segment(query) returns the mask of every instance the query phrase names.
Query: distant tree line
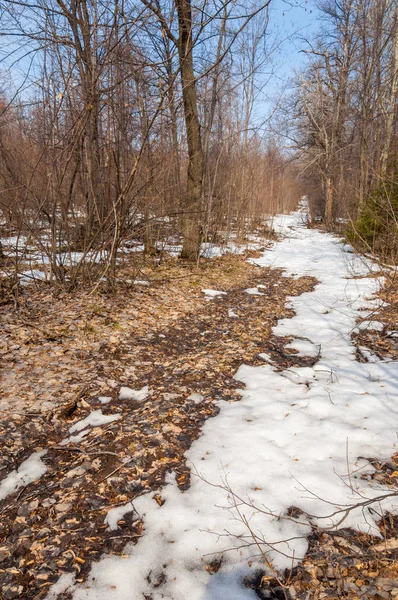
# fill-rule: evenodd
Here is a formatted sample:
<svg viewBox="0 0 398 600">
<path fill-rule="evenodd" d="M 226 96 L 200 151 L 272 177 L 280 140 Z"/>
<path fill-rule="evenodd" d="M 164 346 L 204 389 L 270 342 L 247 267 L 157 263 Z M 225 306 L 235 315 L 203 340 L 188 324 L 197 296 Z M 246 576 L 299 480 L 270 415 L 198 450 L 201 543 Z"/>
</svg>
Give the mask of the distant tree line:
<svg viewBox="0 0 398 600">
<path fill-rule="evenodd" d="M 398 3 L 394 0 L 326 0 L 319 3 L 321 29 L 313 41 L 307 41 L 305 45 L 308 58 L 307 68 L 296 78 L 293 106 L 295 130 L 293 135 L 300 157 L 313 216 L 323 217 L 329 227 L 341 218 L 351 221 L 351 238 L 366 247 L 398 256 L 398 177 L 398 119 L 397 102 L 398 80 Z"/>
<path fill-rule="evenodd" d="M 39 244 L 44 230 L 48 239 L 43 246 L 53 262 L 54 275 L 62 284 L 66 270 L 56 267 L 59 251 L 81 251 L 85 257 L 98 248 L 106 259 L 106 277 L 114 273 L 117 256 L 123 243 L 135 236 L 143 240 L 146 254 L 155 253 L 157 243 L 172 234 L 182 238 L 182 257 L 196 262 L 203 240 L 216 239 L 219 230 L 241 230 L 266 213 L 292 208 L 300 195 L 295 170 L 273 140 L 264 138 L 253 124 L 263 68 L 268 59 L 267 36 L 269 0 L 204 0 L 194 5 L 188 0 L 38 0 L 34 2 L 2 0 L 3 64 L 11 74 L 4 81 L 0 112 L 0 208 L 4 227 L 34 236 Z M 13 75 L 17 65 L 25 80 Z"/>
</svg>

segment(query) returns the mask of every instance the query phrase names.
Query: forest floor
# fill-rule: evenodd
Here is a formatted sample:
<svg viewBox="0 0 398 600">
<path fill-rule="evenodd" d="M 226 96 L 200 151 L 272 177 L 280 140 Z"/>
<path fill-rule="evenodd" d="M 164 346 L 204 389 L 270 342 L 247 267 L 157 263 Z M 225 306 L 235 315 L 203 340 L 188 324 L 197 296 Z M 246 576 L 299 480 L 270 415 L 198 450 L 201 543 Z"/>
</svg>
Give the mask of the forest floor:
<svg viewBox="0 0 398 600">
<path fill-rule="evenodd" d="M 141 284 L 129 284 L 129 263 L 124 266 L 118 294 L 55 294 L 46 284 L 25 288 L 17 312 L 12 305 L 1 306 L 0 489 L 0 599 L 96 600 L 159 599 L 247 600 L 257 598 L 398 598 L 398 524 L 394 513 L 398 479 L 395 417 L 398 385 L 396 377 L 398 296 L 396 281 L 390 273 L 384 280 L 372 264 L 360 260 L 332 236 L 304 228 L 299 214 L 275 221 L 282 238 L 259 251 L 204 260 L 195 268 L 171 257 L 158 266 L 149 265 L 141 272 Z"/>
</svg>

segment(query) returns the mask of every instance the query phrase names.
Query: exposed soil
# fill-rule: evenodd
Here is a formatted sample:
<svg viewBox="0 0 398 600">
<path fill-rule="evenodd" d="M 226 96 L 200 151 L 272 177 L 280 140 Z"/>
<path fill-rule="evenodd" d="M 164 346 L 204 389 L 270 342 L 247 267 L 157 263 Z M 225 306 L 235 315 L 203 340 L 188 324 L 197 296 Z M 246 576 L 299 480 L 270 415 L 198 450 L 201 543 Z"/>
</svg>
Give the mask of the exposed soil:
<svg viewBox="0 0 398 600">
<path fill-rule="evenodd" d="M 247 263 L 247 256 L 229 256 L 205 262 L 194 270 L 176 260 L 156 269 L 148 269 L 143 275 L 151 280 L 151 286 L 122 286 L 117 296 L 103 295 L 92 297 L 82 294 L 55 297 L 48 289 L 29 289 L 21 299 L 20 313 L 13 312 L 10 306 L 3 306 L 0 315 L 2 326 L 2 377 L 1 430 L 3 449 L 0 467 L 3 478 L 36 450 L 49 449 L 43 460 L 49 469 L 44 476 L 3 501 L 1 511 L 0 577 L 2 581 L 1 598 L 44 598 L 48 588 L 63 572 L 74 571 L 82 581 L 93 562 L 104 552 L 122 553 L 126 543 L 137 540 L 142 533 L 142 521 L 124 518 L 116 532 L 107 532 L 104 517 L 110 508 L 146 492 L 150 493 L 161 488 L 167 471 L 173 470 L 182 491 L 189 486 L 190 474 L 183 455 L 199 434 L 205 420 L 218 414 L 220 401 L 240 401 L 239 388 L 243 385 L 234 379 L 234 374 L 241 363 L 260 364 L 259 352 L 273 353 L 283 366 L 287 364 L 281 341 L 272 340 L 271 328 L 281 318 L 294 315 L 286 306 L 286 297 L 309 291 L 316 282 L 311 278 L 291 279 L 281 276 L 281 270 L 261 269 Z M 120 420 L 92 430 L 79 444 L 59 445 L 71 425 L 99 407 L 106 413 L 121 412 Z M 118 399 L 121 384 L 136 389 L 149 385 L 151 395 L 144 403 Z M 207 301 L 201 288 L 215 288 L 229 293 Z M 267 285 L 263 296 L 248 295 L 244 290 L 259 284 Z M 103 407 L 97 396 L 112 396 L 112 401 Z M 204 397 L 200 402 L 188 398 L 193 392 Z M 232 309 L 239 318 L 227 316 Z M 161 496 L 155 495 L 154 502 L 162 502 Z"/>
<path fill-rule="evenodd" d="M 43 459 L 49 470 L 40 480 L 27 486 L 0 503 L 0 599 L 43 599 L 52 583 L 64 572 L 76 572 L 78 581 L 84 581 L 93 561 L 105 553 L 123 554 L 124 546 L 145 534 L 145 524 L 129 514 L 120 521 L 118 531 L 108 532 L 104 520 L 107 510 L 145 493 L 152 493 L 154 502 L 162 504 L 161 488 L 167 472 L 174 471 L 181 491 L 190 487 L 190 472 L 183 455 L 198 436 L 206 419 L 217 416 L 221 402 L 239 402 L 241 384 L 233 378 L 240 364 L 261 364 L 260 353 L 266 352 L 279 368 L 311 365 L 318 359 L 298 356 L 284 346 L 291 339 L 272 336 L 271 328 L 280 319 L 295 314 L 285 306 L 287 298 L 311 290 L 316 283 L 313 278 L 289 279 L 276 269 L 260 269 L 247 262 L 248 254 L 240 257 L 227 255 L 192 268 L 172 258 L 159 267 L 148 266 L 140 275 L 150 286 L 123 284 L 115 295 L 56 295 L 47 286 L 27 289 L 21 299 L 18 313 L 9 304 L 0 308 L 2 377 L 0 434 L 2 439 L 1 480 L 36 450 L 49 449 Z M 380 528 L 385 540 L 346 530 L 331 532 L 313 530 L 307 555 L 300 566 L 276 579 L 263 571 L 246 583 L 262 598 L 337 599 L 398 598 L 398 519 L 388 514 L 381 516 Z M 358 347 L 365 346 L 381 357 L 398 357 L 395 338 L 387 333 L 397 328 L 398 294 L 391 285 L 381 292 L 388 304 L 376 316 L 385 326 L 382 332 L 363 331 L 353 336 Z M 100 407 L 105 414 L 121 413 L 121 419 L 106 426 L 94 427 L 80 443 L 60 446 L 71 425 Z M 374 479 L 396 491 L 398 484 L 398 459 L 396 455 L 387 463 L 368 458 L 375 468 Z M 138 390 L 148 384 L 151 393 L 144 403 L 118 399 L 121 384 Z M 201 291 L 206 287 L 229 292 L 208 301 Z M 265 284 L 264 296 L 248 295 L 245 289 Z M 111 396 L 110 404 L 101 405 L 98 396 Z M 209 572 L 217 572 L 219 565 L 208 565 Z M 131 274 L 126 265 L 124 275 L 126 282 Z M 230 316 L 231 309 L 238 317 Z"/>
<path fill-rule="evenodd" d="M 367 348 L 382 359 L 389 358 L 394 360 L 398 360 L 398 272 L 390 272 L 384 274 L 387 275 L 384 287 L 383 287 L 379 295 L 384 304 L 379 309 L 375 310 L 371 317 L 375 321 L 381 322 L 384 328 L 379 331 L 372 329 L 365 329 L 353 335 L 353 337 L 358 347 L 362 346 Z M 359 359 L 363 358 L 359 351 Z"/>
</svg>

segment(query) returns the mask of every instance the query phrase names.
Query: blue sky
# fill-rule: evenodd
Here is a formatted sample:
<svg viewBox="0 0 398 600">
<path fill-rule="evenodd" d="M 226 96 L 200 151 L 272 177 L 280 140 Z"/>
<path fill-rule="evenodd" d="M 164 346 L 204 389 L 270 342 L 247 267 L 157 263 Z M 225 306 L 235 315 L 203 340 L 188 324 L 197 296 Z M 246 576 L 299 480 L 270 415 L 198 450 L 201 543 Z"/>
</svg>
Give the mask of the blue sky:
<svg viewBox="0 0 398 600">
<path fill-rule="evenodd" d="M 259 82 L 259 88 L 260 92 L 258 96 L 255 110 L 254 121 L 263 131 L 266 136 L 268 129 L 267 122 L 270 115 L 274 115 L 275 106 L 277 106 L 281 97 L 288 92 L 291 86 L 289 82 L 295 71 L 299 72 L 303 69 L 307 59 L 306 54 L 301 51 L 305 46 L 305 39 L 311 39 L 319 28 L 319 13 L 315 5 L 315 0 L 271 0 L 269 26 L 267 33 L 270 41 L 268 45 L 273 45 L 277 40 L 278 50 L 272 54 L 272 64 L 266 64 Z M 272 117 L 272 130 L 277 124 Z"/>
<path fill-rule="evenodd" d="M 257 112 L 265 114 L 272 101 L 279 93 L 293 74 L 294 70 L 299 70 L 305 61 L 305 55 L 300 51 L 303 46 L 303 37 L 311 37 L 318 28 L 317 11 L 314 4 L 315 0 L 271 0 L 270 11 L 269 38 L 279 40 L 278 51 L 273 55 L 274 65 L 273 73 L 270 79 L 264 73 L 264 78 L 267 82 L 266 87 L 266 95 L 269 99 L 264 99 L 259 103 Z M 3 51 L 0 55 L 0 70 L 11 66 L 11 76 L 13 80 L 14 86 L 29 86 L 29 81 L 24 81 L 30 66 L 30 59 L 25 58 L 18 64 L 13 64 L 13 60 L 4 56 L 8 50 L 3 44 Z M 24 53 L 22 48 L 14 54 L 13 59 Z M 271 67 L 267 65 L 266 71 L 272 71 Z M 10 40 L 11 45 L 14 41 Z"/>
<path fill-rule="evenodd" d="M 282 0 L 271 0 L 271 17 L 270 21 L 271 29 L 277 30 L 278 35 L 285 40 L 282 45 L 280 58 L 279 61 L 280 65 L 278 75 L 281 79 L 289 77 L 295 69 L 299 69 L 305 63 L 305 55 L 300 51 L 303 47 L 303 42 L 302 38 L 311 37 L 318 28 L 319 24 L 317 20 L 318 12 L 313 1 L 311 0 L 301 2 L 293 0 L 289 2 Z"/>
</svg>

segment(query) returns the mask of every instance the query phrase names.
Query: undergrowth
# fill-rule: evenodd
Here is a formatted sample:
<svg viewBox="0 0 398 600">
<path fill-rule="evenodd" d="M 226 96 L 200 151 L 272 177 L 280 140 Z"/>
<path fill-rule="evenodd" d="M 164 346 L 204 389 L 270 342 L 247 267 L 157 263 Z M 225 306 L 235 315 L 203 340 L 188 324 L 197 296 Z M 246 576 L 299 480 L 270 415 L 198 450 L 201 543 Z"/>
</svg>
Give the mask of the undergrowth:
<svg viewBox="0 0 398 600">
<path fill-rule="evenodd" d="M 352 223 L 345 233 L 348 240 L 361 251 L 370 251 L 385 260 L 396 262 L 398 261 L 398 172 L 393 181 L 379 185 L 377 189 L 371 194 L 360 212 L 356 221 Z"/>
</svg>

